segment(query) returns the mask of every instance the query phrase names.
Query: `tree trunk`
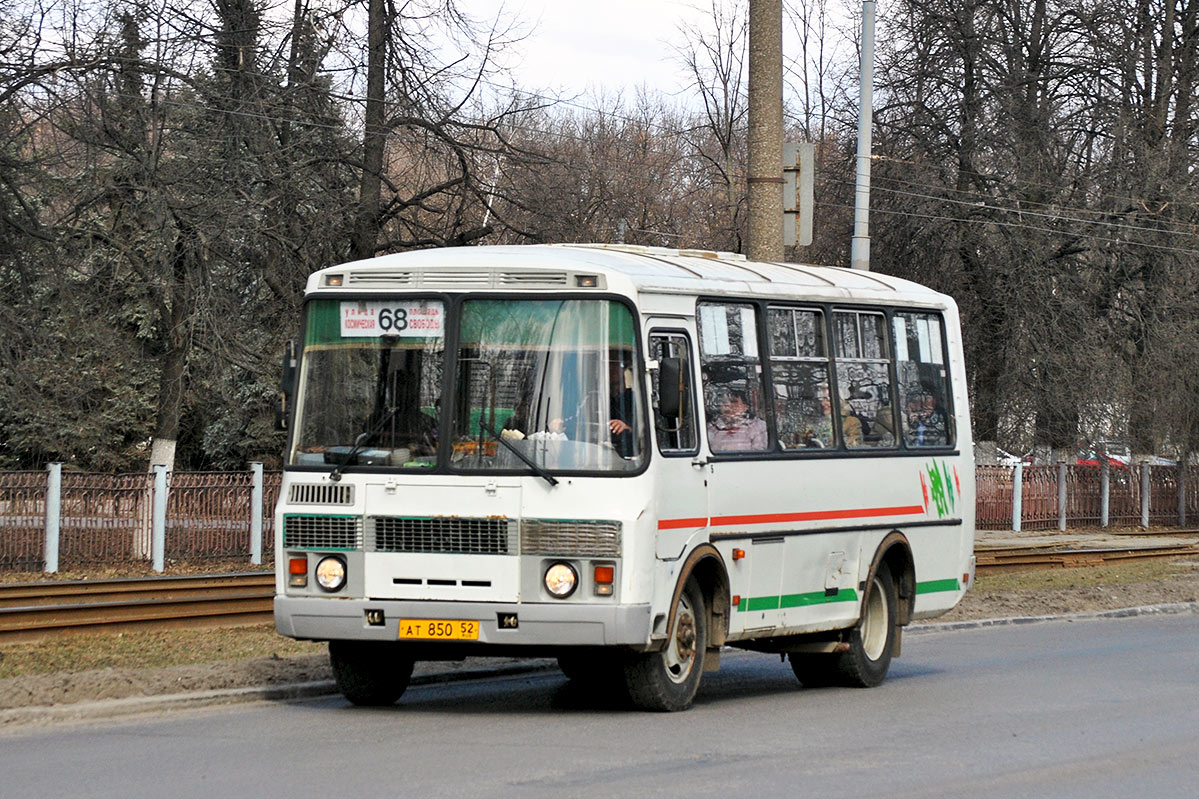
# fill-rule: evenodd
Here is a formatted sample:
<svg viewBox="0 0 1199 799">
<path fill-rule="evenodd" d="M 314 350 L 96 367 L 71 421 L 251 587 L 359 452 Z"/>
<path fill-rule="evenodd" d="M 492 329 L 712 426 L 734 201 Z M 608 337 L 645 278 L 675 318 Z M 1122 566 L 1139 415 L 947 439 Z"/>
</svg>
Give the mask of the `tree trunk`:
<svg viewBox="0 0 1199 799">
<path fill-rule="evenodd" d="M 386 60 L 389 22 L 384 0 L 369 0 L 368 27 L 367 92 L 365 114 L 363 160 L 357 216 L 351 244 L 351 256 L 355 259 L 371 258 L 375 255 L 378 238 L 378 218 L 380 209 L 381 183 L 387 133 L 384 101 Z"/>
</svg>

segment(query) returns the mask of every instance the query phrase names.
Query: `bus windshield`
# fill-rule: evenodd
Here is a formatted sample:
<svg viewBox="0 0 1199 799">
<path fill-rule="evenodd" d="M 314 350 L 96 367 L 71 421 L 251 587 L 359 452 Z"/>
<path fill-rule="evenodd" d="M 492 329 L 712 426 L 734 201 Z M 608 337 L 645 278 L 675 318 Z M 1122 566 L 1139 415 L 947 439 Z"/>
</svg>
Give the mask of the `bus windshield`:
<svg viewBox="0 0 1199 799">
<path fill-rule="evenodd" d="M 308 304 L 294 439 L 288 465 L 433 467 L 437 461 L 446 323 L 443 303 L 433 300 L 320 300 Z"/>
<path fill-rule="evenodd" d="M 530 300 L 484 299 L 464 302 L 455 372 L 454 442 L 450 465 L 457 470 L 523 469 L 521 454 L 544 469 L 619 472 L 638 470 L 643 460 L 643 400 L 639 382 L 631 312 L 622 304 L 601 300 Z"/>
<path fill-rule="evenodd" d="M 639 471 L 644 459 L 644 401 L 640 385 L 632 314 L 625 305 L 607 300 L 475 299 L 464 301 L 452 315 L 439 300 L 406 298 L 383 300 L 314 300 L 309 304 L 290 465 L 395 467 L 409 470 L 443 468 L 463 472 L 576 471 L 618 473 Z M 457 326 L 458 352 L 446 356 L 447 331 Z M 452 370 L 449 393 L 443 394 L 447 367 Z M 441 435 L 449 436 L 450 446 L 442 445 Z"/>
</svg>

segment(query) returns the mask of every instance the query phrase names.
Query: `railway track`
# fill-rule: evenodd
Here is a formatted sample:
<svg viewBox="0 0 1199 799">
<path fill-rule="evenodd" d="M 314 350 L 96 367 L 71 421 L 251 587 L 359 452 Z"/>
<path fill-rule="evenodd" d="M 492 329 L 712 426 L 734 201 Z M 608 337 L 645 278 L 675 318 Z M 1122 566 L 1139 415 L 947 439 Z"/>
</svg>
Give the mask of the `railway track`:
<svg viewBox="0 0 1199 799">
<path fill-rule="evenodd" d="M 1090 567 L 1133 560 L 1199 556 L 1199 546 L 1189 545 L 1134 546 L 1114 548 L 1066 548 L 1047 546 L 976 548 L 976 569 L 979 574 L 1033 569 Z"/>
<path fill-rule="evenodd" d="M 64 634 L 83 632 L 258 624 L 272 621 L 274 575 L 270 572 L 30 583 L 0 583 L 0 643 L 36 641 Z M 1199 557 L 1199 545 L 1131 546 L 1115 548 L 1067 548 L 1043 546 L 976 548 L 977 570 L 979 574 L 1031 569 L 1087 567 L 1148 558 Z"/>
<path fill-rule="evenodd" d="M 0 643 L 35 641 L 73 632 L 213 626 L 230 626 L 270 622 L 273 616 L 274 576 L 271 572 L 250 573 L 76 581 L 0 584 Z"/>
</svg>

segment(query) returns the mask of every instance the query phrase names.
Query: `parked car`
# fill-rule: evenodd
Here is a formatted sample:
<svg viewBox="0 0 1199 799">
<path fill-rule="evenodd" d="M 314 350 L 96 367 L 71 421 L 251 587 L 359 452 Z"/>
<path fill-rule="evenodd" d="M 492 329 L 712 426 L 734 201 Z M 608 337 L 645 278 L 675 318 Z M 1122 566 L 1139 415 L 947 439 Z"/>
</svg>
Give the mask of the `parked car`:
<svg viewBox="0 0 1199 799">
<path fill-rule="evenodd" d="M 1082 465 L 1099 466 L 1106 461 L 1111 467 L 1127 469 L 1131 462 L 1131 449 L 1127 443 L 1115 441 L 1098 441 L 1080 446 L 1076 463 Z"/>
<path fill-rule="evenodd" d="M 1016 456 L 1000 448 L 996 448 L 996 462 L 998 465 L 1014 467 L 1019 464 L 1031 465 L 1033 460 L 1031 452 L 1023 456 Z"/>
</svg>

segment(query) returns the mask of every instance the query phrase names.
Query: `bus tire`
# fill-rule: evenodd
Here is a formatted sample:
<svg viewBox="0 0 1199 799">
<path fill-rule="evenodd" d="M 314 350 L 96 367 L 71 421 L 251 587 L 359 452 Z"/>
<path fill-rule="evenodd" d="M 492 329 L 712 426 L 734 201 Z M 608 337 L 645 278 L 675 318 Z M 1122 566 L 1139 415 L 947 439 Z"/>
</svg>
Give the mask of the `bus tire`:
<svg viewBox="0 0 1199 799">
<path fill-rule="evenodd" d="M 414 660 L 405 654 L 399 645 L 385 642 L 333 640 L 329 642 L 330 662 L 338 690 L 353 704 L 360 706 L 386 706 L 394 704 L 404 693 L 409 684 L 414 666 Z"/>
<path fill-rule="evenodd" d="M 623 686 L 622 662 L 615 653 L 599 650 L 584 650 L 584 651 L 560 653 L 557 658 L 559 668 L 570 681 L 581 687 L 604 690 L 614 689 Z"/>
<path fill-rule="evenodd" d="M 624 665 L 624 675 L 629 698 L 634 706 L 646 710 L 673 712 L 687 709 L 691 704 L 697 691 L 703 670 L 705 653 L 709 639 L 708 616 L 702 592 L 694 578 L 689 578 L 673 611 L 670 626 L 671 636 L 662 651 L 640 654 L 631 657 Z"/>
<path fill-rule="evenodd" d="M 883 560 L 878 566 L 868 589 L 859 623 L 851 632 L 848 640 L 849 650 L 837 656 L 837 667 L 841 684 L 853 687 L 873 687 L 883 682 L 889 669 L 898 627 L 898 598 L 896 586 L 888 564 Z"/>
<path fill-rule="evenodd" d="M 839 684 L 839 667 L 837 655 L 828 654 L 804 654 L 790 653 L 788 657 L 792 670 L 799 681 L 805 688 L 811 688 L 822 687 Z"/>
</svg>

